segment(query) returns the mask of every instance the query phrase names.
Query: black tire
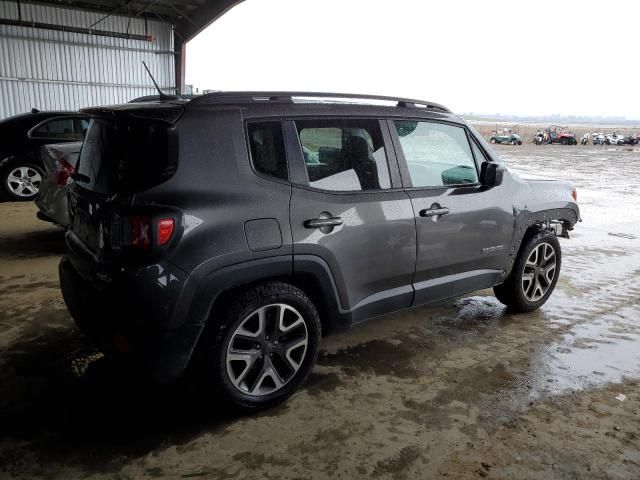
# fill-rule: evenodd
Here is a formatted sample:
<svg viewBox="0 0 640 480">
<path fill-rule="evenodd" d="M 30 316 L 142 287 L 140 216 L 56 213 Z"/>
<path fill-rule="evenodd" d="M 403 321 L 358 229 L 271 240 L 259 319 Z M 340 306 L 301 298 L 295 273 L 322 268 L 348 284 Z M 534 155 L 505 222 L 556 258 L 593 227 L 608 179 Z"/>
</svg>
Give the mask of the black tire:
<svg viewBox="0 0 640 480">
<path fill-rule="evenodd" d="M 517 143 L 518 145 L 522 145 L 522 141 L 520 139 Z"/>
<path fill-rule="evenodd" d="M 494 294 L 499 301 L 508 307 L 510 311 L 517 313 L 521 313 L 533 311 L 542 306 L 548 299 L 554 290 L 560 273 L 561 265 L 561 250 L 559 241 L 555 235 L 546 231 L 536 233 L 526 241 L 521 248 L 512 270 L 509 276 L 503 284 L 494 287 Z M 553 278 L 546 291 L 539 299 L 532 301 L 525 295 L 523 284 L 523 276 L 527 260 L 534 250 L 543 243 L 545 243 L 553 247 L 555 255 L 555 269 Z"/>
<path fill-rule="evenodd" d="M 245 412 L 254 411 L 272 407 L 285 401 L 303 384 L 316 362 L 321 334 L 321 325 L 317 309 L 311 300 L 303 291 L 292 285 L 281 282 L 271 282 L 244 290 L 226 303 L 224 312 L 214 312 L 212 320 L 219 314 L 221 321 L 216 328 L 215 334 L 206 335 L 203 340 L 209 344 L 201 346 L 207 350 L 204 382 L 207 389 L 229 407 Z M 299 367 L 280 388 L 270 393 L 254 395 L 242 391 L 234 385 L 232 378 L 227 366 L 227 350 L 239 327 L 259 309 L 274 304 L 284 304 L 293 308 L 299 313 L 306 327 L 307 343 L 303 356 L 299 361 Z M 254 360 L 253 367 L 261 367 L 257 362 L 262 361 L 262 366 L 266 366 L 266 347 L 262 347 L 261 360 Z M 280 354 L 274 353 L 280 360 Z"/>
<path fill-rule="evenodd" d="M 495 138 L 491 138 L 490 141 L 492 144 L 496 144 L 497 140 Z"/>
<path fill-rule="evenodd" d="M 18 201 L 30 201 L 35 199 L 39 193 L 41 183 L 44 178 L 44 171 L 41 166 L 27 162 L 13 162 L 2 169 L 1 177 L 2 181 L 2 187 L 6 194 L 11 200 Z M 22 170 L 20 169 L 30 172 L 36 172 L 40 179 L 32 184 L 35 189 L 35 193 L 30 192 L 25 188 L 21 190 L 22 194 L 18 193 L 18 187 L 15 182 L 11 181 L 10 176 L 17 170 Z"/>
</svg>

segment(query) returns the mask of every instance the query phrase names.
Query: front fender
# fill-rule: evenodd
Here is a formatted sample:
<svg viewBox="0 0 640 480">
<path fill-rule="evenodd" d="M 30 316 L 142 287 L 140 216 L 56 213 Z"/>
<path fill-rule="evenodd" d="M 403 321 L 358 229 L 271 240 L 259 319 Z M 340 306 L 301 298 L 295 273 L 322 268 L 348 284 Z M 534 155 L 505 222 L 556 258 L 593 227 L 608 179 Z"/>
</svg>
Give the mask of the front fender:
<svg viewBox="0 0 640 480">
<path fill-rule="evenodd" d="M 572 197 L 573 185 L 569 182 L 546 180 L 528 180 L 516 179 L 521 184 L 518 190 L 519 195 L 514 204 L 514 233 L 509 251 L 510 261 L 509 270 L 513 265 L 528 231 L 533 227 L 538 226 L 542 229 L 551 222 L 561 222 L 566 230 L 572 230 L 576 223 L 580 221 L 580 212 L 577 204 Z"/>
</svg>

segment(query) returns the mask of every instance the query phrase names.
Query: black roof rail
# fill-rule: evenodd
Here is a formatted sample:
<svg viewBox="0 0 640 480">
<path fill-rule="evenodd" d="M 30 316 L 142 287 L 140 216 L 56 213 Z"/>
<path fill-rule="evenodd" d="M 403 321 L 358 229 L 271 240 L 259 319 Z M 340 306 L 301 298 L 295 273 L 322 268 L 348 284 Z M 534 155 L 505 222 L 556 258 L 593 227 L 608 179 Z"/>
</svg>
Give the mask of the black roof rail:
<svg viewBox="0 0 640 480">
<path fill-rule="evenodd" d="M 382 101 L 394 103 L 401 108 L 423 108 L 448 113 L 452 112 L 441 104 L 419 100 L 387 96 L 373 95 L 316 92 L 254 91 L 228 91 L 224 92 L 220 91 L 202 95 L 192 99 L 189 103 L 193 105 L 223 105 L 259 103 L 295 103 L 293 98 L 300 98 L 311 103 L 315 100 L 319 103 L 333 100 L 336 104 L 351 100 L 372 101 Z"/>
</svg>

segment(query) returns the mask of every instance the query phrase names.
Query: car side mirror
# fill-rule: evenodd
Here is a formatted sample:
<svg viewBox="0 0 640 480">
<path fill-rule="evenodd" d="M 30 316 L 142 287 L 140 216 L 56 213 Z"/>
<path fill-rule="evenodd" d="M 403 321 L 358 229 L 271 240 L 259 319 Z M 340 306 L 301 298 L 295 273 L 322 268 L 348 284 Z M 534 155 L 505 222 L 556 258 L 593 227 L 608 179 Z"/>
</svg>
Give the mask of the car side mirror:
<svg viewBox="0 0 640 480">
<path fill-rule="evenodd" d="M 484 161 L 481 166 L 480 179 L 481 184 L 485 186 L 491 187 L 498 186 L 502 183 L 505 170 L 505 166 L 494 162 L 490 162 Z"/>
</svg>

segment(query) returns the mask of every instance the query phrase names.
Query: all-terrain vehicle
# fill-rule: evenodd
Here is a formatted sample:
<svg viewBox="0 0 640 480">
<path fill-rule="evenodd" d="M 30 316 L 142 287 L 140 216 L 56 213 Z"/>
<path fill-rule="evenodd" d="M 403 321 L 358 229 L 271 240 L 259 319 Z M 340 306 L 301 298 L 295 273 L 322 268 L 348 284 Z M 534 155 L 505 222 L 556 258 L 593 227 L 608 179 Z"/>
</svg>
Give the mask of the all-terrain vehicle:
<svg viewBox="0 0 640 480">
<path fill-rule="evenodd" d="M 493 144 L 503 144 L 518 145 L 522 145 L 522 141 L 521 137 L 517 134 L 513 133 L 496 133 L 491 136 L 490 141 Z"/>
<path fill-rule="evenodd" d="M 553 125 L 546 130 L 548 137 L 548 143 L 551 144 L 558 143 L 564 145 L 577 145 L 577 142 L 575 134 L 569 131 L 568 127 L 564 127 Z"/>
<path fill-rule="evenodd" d="M 624 138 L 623 136 L 616 133 L 617 132 L 613 132 L 608 135 L 606 135 L 605 140 L 605 144 L 608 145 L 616 145 L 620 146 L 624 144 Z"/>
<path fill-rule="evenodd" d="M 598 132 L 592 134 L 592 137 L 591 135 L 593 145 L 604 145 L 606 141 L 606 137 L 604 133 Z"/>
<path fill-rule="evenodd" d="M 131 355 L 141 361 L 159 382 L 175 381 L 187 369 L 230 404 L 245 409 L 264 408 L 285 400 L 303 383 L 315 363 L 321 337 L 343 330 L 373 317 L 492 287 L 498 299 L 514 312 L 527 312 L 542 307 L 553 291 L 562 268 L 559 236 L 566 236 L 580 218 L 575 190 L 570 183 L 550 180 L 526 181 L 508 171 L 479 133 L 440 104 L 409 99 L 336 94 L 264 92 L 220 92 L 201 96 L 188 102 L 163 101 L 86 109 L 91 121 L 69 189 L 71 224 L 66 234 L 66 254 L 59 267 L 63 298 L 80 329 L 108 355 Z"/>
</svg>

